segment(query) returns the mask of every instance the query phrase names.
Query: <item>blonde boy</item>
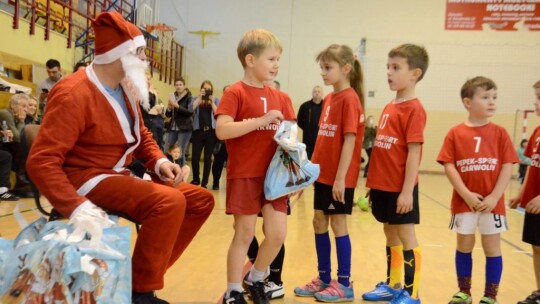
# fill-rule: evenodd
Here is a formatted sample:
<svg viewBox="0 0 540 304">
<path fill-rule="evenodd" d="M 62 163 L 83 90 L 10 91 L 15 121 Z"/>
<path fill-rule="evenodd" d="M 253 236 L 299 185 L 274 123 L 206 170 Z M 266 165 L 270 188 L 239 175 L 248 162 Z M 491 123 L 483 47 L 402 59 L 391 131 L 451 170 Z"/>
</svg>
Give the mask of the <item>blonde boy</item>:
<svg viewBox="0 0 540 304">
<path fill-rule="evenodd" d="M 278 39 L 269 31 L 262 29 L 256 29 L 245 33 L 238 45 L 237 53 L 244 69 L 244 77 L 225 91 L 216 113 L 217 119 L 216 133 L 219 139 L 226 141 L 228 155 L 226 201 L 226 213 L 234 215 L 235 233 L 229 248 L 227 259 L 227 275 L 228 285 L 222 303 L 246 303 L 243 296 L 242 279 L 242 271 L 248 248 L 254 236 L 257 214 L 262 213 L 265 224 L 265 238 L 260 245 L 259 251 L 253 266 L 244 279 L 244 283 L 255 304 L 270 302 L 264 291 L 264 280 L 269 266 L 282 246 L 286 234 L 287 196 L 271 201 L 265 200 L 263 187 L 265 174 L 277 146 L 273 139 L 276 130 L 282 119 L 296 119 L 290 99 L 284 94 L 267 86 L 264 82 L 274 79 L 278 72 L 282 47 Z"/>
</svg>

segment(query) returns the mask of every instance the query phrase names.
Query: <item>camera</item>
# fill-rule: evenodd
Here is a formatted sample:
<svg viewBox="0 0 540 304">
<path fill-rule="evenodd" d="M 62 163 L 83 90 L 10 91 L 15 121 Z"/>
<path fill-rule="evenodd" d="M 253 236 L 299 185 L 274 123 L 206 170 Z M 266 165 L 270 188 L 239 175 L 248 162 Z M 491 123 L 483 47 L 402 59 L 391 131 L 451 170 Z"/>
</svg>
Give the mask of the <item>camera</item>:
<svg viewBox="0 0 540 304">
<path fill-rule="evenodd" d="M 213 90 L 211 89 L 207 89 L 205 90 L 205 94 L 206 95 L 202 96 L 202 100 L 206 101 L 210 101 L 210 96 L 213 95 Z"/>
</svg>

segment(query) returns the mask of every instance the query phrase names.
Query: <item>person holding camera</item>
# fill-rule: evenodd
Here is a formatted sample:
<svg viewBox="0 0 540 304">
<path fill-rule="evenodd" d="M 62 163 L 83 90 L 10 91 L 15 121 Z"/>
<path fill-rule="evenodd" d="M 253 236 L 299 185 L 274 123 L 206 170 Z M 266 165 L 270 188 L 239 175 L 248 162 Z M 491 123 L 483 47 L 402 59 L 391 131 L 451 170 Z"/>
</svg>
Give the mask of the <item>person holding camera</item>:
<svg viewBox="0 0 540 304">
<path fill-rule="evenodd" d="M 213 85 L 211 81 L 206 80 L 201 83 L 200 95 L 193 99 L 193 109 L 194 113 L 193 118 L 192 149 L 192 167 L 193 179 L 190 184 L 199 185 L 206 188 L 212 164 L 212 154 L 215 146 L 218 140 L 215 133 L 215 128 L 216 122 L 214 117 L 214 113 L 220 100 L 213 96 Z M 200 155 L 204 149 L 204 165 L 202 181 L 200 179 Z"/>
<path fill-rule="evenodd" d="M 186 155 L 192 134 L 193 124 L 193 109 L 192 104 L 193 102 L 191 93 L 185 84 L 185 80 L 181 77 L 175 80 L 175 92 L 170 93 L 168 105 L 165 115 L 170 118 L 169 123 L 165 123 L 164 125 L 166 133 L 166 145 L 163 150 L 167 151 L 172 145 L 178 145 L 182 151 L 182 162 L 186 163 Z"/>
</svg>

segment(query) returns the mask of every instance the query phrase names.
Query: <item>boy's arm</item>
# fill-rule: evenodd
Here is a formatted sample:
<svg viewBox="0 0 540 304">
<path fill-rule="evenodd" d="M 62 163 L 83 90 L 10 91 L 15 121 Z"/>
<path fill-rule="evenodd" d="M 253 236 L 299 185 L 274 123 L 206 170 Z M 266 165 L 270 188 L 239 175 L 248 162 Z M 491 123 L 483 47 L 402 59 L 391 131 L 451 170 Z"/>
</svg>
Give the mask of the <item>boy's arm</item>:
<svg viewBox="0 0 540 304">
<path fill-rule="evenodd" d="M 510 181 L 512 173 L 512 163 L 506 163 L 502 165 L 501 170 L 497 179 L 495 186 L 489 195 L 484 198 L 481 203 L 477 210 L 481 212 L 488 213 L 492 211 L 495 207 L 498 201 L 502 196 L 507 186 Z"/>
<path fill-rule="evenodd" d="M 341 152 L 337 172 L 332 191 L 333 193 L 333 199 L 342 203 L 345 203 L 344 199 L 345 185 L 345 180 L 348 169 L 351 162 L 355 144 L 356 134 L 352 133 L 346 133 L 344 137 L 344 141 Z"/>
<path fill-rule="evenodd" d="M 217 117 L 216 126 L 216 135 L 218 139 L 223 140 L 240 137 L 255 130 L 260 127 L 265 126 L 271 123 L 276 123 L 283 120 L 283 115 L 280 111 L 276 110 L 271 110 L 263 116 L 258 118 L 240 121 L 234 121 L 233 117 L 226 115 L 222 114 Z"/>
<path fill-rule="evenodd" d="M 472 212 L 476 211 L 476 206 L 483 200 L 482 196 L 476 193 L 470 191 L 461 178 L 458 171 L 453 163 L 444 163 L 445 174 L 446 174 L 455 191 L 456 191 L 469 207 Z"/>
<path fill-rule="evenodd" d="M 407 213 L 413 210 L 413 203 L 412 194 L 414 189 L 416 178 L 418 174 L 420 162 L 421 148 L 421 143 L 408 143 L 408 152 L 405 171 L 405 176 L 404 181 L 401 192 L 398 198 L 397 203 L 397 208 L 396 213 L 401 214 Z"/>
</svg>

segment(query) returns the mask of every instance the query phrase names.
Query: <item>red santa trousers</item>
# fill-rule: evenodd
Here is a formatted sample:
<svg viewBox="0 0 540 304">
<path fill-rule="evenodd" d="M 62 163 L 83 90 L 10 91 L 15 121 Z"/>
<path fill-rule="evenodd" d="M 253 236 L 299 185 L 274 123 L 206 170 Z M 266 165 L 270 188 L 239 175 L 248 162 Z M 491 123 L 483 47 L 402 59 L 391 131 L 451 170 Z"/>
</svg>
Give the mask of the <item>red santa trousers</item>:
<svg viewBox="0 0 540 304">
<path fill-rule="evenodd" d="M 164 285 L 164 275 L 166 271 L 181 255 L 209 216 L 214 206 L 214 199 L 212 194 L 206 189 L 186 183 L 181 183 L 175 188 L 168 185 L 146 181 L 127 176 L 113 176 L 103 180 L 90 192 L 85 196 L 101 208 L 113 211 L 120 211 L 125 213 L 142 224 L 136 242 L 132 262 L 133 292 L 145 292 L 162 289 Z"/>
</svg>

